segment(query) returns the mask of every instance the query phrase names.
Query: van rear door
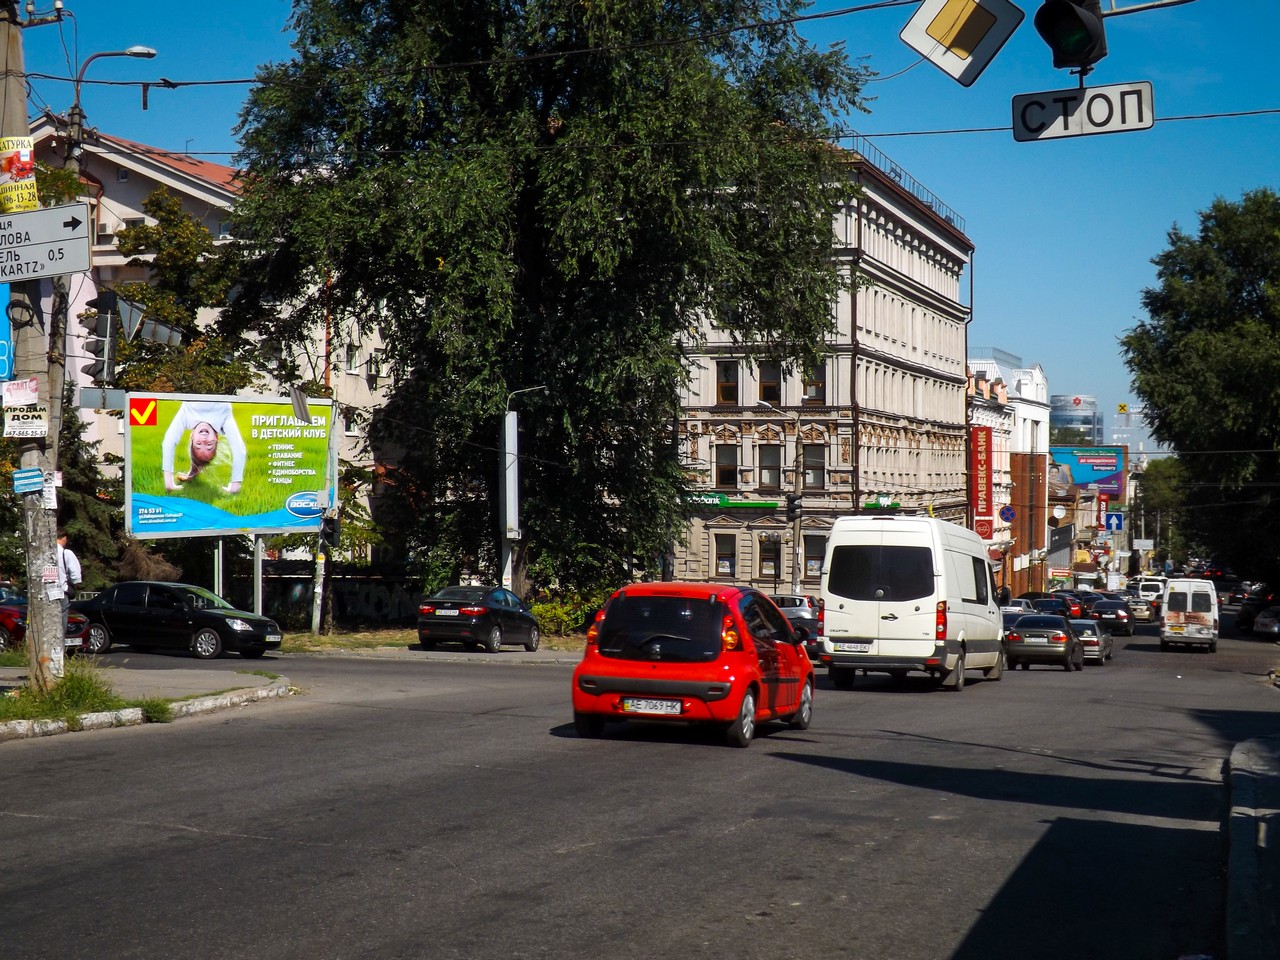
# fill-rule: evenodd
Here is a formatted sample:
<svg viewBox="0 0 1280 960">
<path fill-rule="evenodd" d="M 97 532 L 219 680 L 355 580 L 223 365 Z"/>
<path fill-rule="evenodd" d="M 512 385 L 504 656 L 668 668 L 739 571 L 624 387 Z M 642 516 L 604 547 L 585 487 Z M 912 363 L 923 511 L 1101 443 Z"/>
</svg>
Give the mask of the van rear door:
<svg viewBox="0 0 1280 960">
<path fill-rule="evenodd" d="M 932 641 L 935 615 L 933 600 L 935 589 L 934 551 L 927 543 L 922 543 L 918 530 L 887 530 L 869 535 L 859 542 L 834 546 L 827 581 L 826 635 L 837 651 L 889 655 L 920 652 L 914 642 L 903 649 L 902 641 Z"/>
</svg>

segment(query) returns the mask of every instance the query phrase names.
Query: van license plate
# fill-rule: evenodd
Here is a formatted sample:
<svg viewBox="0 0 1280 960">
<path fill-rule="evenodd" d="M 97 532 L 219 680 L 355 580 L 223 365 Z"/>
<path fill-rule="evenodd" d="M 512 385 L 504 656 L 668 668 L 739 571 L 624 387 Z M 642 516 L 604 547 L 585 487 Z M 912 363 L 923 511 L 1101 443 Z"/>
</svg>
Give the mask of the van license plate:
<svg viewBox="0 0 1280 960">
<path fill-rule="evenodd" d="M 835 652 L 842 652 L 863 653 L 870 652 L 872 646 L 870 642 L 851 643 L 847 642 L 835 642 L 833 645 Z"/>
<path fill-rule="evenodd" d="M 1180 633 L 1184 632 L 1185 627 L 1178 625 L 1170 625 L 1168 629 L 1172 633 Z"/>
<path fill-rule="evenodd" d="M 648 698 L 629 698 L 623 698 L 622 705 L 623 712 L 665 715 L 678 715 L 681 711 L 681 701 L 677 700 L 652 699 Z"/>
</svg>

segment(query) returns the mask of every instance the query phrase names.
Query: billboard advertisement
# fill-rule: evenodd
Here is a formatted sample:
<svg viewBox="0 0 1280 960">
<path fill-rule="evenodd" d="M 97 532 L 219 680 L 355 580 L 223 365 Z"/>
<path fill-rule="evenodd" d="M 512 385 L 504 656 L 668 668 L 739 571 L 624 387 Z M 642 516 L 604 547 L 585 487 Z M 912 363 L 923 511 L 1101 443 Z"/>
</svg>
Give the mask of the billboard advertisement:
<svg viewBox="0 0 1280 960">
<path fill-rule="evenodd" d="M 987 426 L 972 426 L 970 432 L 970 475 L 971 481 L 970 502 L 974 518 L 994 518 L 993 490 L 992 428 Z"/>
<path fill-rule="evenodd" d="M 299 421 L 289 398 L 240 397 L 178 394 L 129 393 L 125 404 L 125 517 L 127 533 L 138 539 L 278 533 L 318 532 L 323 513 L 330 506 L 334 474 L 329 439 L 333 408 L 329 400 L 308 400 L 310 422 Z"/>
<path fill-rule="evenodd" d="M 1048 470 L 1048 493 L 1050 497 L 1070 497 L 1089 494 L 1091 485 L 1096 485 L 1097 493 L 1107 495 L 1112 506 L 1126 502 L 1127 484 L 1127 446 L 1086 447 L 1054 447 L 1050 447 L 1050 460 Z"/>
</svg>

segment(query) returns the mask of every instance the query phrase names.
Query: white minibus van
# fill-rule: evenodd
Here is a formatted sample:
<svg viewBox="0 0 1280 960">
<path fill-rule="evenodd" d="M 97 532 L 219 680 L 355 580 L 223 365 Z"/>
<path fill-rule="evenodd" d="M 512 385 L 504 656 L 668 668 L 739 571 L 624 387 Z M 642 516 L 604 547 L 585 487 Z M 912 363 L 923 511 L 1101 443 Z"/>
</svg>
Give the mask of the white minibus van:
<svg viewBox="0 0 1280 960">
<path fill-rule="evenodd" d="M 1205 646 L 1210 653 L 1216 652 L 1219 629 L 1219 609 L 1217 592 L 1213 581 L 1201 579 L 1171 579 L 1166 583 L 1162 605 L 1160 627 L 1160 648 L 1167 651 L 1174 644 Z"/>
<path fill-rule="evenodd" d="M 877 515 L 840 517 L 834 522 L 827 544 L 820 589 L 819 654 L 837 688 L 851 689 L 856 671 L 883 672 L 899 678 L 913 671 L 932 675 L 950 690 L 963 689 L 966 669 L 982 669 L 987 679 L 1000 680 L 1004 669 L 1003 626 L 993 575 L 985 544 L 974 532 L 952 523 L 921 516 Z"/>
</svg>

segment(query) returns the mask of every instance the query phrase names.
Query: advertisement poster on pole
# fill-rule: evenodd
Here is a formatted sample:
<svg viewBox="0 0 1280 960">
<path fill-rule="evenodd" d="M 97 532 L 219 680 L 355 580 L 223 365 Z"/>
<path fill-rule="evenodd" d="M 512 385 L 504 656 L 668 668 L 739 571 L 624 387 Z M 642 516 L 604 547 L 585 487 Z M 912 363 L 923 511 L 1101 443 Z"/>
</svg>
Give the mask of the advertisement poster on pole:
<svg viewBox="0 0 1280 960">
<path fill-rule="evenodd" d="M 309 422 L 298 419 L 291 398 L 132 393 L 126 396 L 125 443 L 125 517 L 127 533 L 139 539 L 250 534 L 319 532 L 323 513 L 332 503 L 334 472 L 330 446 L 333 407 L 329 400 L 308 400 Z"/>
<path fill-rule="evenodd" d="M 1091 491 L 1107 497 L 1111 505 L 1125 504 L 1127 497 L 1127 446 L 1079 447 L 1051 446 L 1048 479 L 1049 497 L 1079 496 Z"/>
</svg>

